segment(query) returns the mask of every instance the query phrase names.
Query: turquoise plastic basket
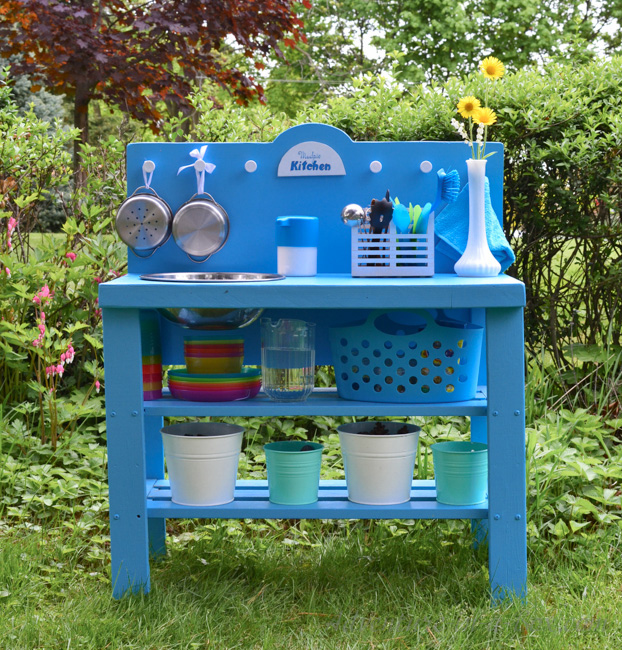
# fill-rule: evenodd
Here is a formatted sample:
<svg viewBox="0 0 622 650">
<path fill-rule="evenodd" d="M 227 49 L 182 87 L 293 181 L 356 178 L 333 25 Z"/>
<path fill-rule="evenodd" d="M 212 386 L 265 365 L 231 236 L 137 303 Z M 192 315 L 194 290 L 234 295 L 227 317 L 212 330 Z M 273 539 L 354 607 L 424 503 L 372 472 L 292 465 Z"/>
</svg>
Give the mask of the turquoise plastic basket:
<svg viewBox="0 0 622 650">
<path fill-rule="evenodd" d="M 330 329 L 330 340 L 338 393 L 344 399 L 365 401 L 407 403 L 452 402 L 473 399 L 476 393 L 483 334 L 483 327 L 474 324 L 445 317 L 436 320 L 425 310 L 372 311 L 365 323 Z M 407 315 L 409 322 L 399 322 L 394 319 L 399 314 Z"/>
</svg>

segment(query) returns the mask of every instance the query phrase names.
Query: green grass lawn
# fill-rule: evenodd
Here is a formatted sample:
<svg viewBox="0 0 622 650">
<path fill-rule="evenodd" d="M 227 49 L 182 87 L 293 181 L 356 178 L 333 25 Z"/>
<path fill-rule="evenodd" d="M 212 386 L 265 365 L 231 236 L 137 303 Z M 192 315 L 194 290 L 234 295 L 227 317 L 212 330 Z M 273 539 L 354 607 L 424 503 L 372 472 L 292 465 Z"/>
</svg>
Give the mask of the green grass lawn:
<svg viewBox="0 0 622 650">
<path fill-rule="evenodd" d="M 96 427 L 87 426 L 63 437 L 56 452 L 35 438 L 19 419 L 0 418 L 0 650 L 187 650 L 210 648 L 307 648 L 311 649 L 390 648 L 616 648 L 622 648 L 622 528 L 619 524 L 622 447 L 597 415 L 560 409 L 528 427 L 528 602 L 507 602 L 493 609 L 490 605 L 486 550 L 473 550 L 468 522 L 438 521 L 169 521 L 168 556 L 152 565 L 152 593 L 113 601 L 111 594 L 105 449 Z M 241 477 L 266 477 L 262 446 L 266 435 L 304 435 L 310 423 L 272 418 L 246 420 L 247 437 L 239 468 Z M 466 434 L 466 422 L 457 418 L 430 418 L 424 427 L 417 471 L 431 479 L 425 458 L 432 441 Z M 343 476 L 334 418 L 317 419 L 325 449 L 324 478 Z"/>
<path fill-rule="evenodd" d="M 175 524 L 167 557 L 153 565 L 151 593 L 112 600 L 107 557 L 89 558 L 89 539 L 64 526 L 37 531 L 24 526 L 0 529 L 0 647 L 4 650 L 129 649 L 296 648 L 325 649 L 384 648 L 619 648 L 622 638 L 622 563 L 615 539 L 595 541 L 574 553 L 548 553 L 545 546 L 530 557 L 528 602 L 509 602 L 500 607 L 490 608 L 485 550 L 472 551 L 466 523 L 379 522 L 251 522 L 222 521 L 196 526 Z"/>
</svg>

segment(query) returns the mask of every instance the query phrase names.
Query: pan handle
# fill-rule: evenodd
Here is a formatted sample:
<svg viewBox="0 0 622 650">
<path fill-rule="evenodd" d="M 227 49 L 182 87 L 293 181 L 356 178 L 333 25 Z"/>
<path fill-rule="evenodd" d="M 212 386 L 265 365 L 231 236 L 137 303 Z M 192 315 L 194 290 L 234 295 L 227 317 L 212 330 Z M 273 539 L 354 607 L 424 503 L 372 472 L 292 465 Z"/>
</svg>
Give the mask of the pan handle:
<svg viewBox="0 0 622 650">
<path fill-rule="evenodd" d="M 152 251 L 147 254 L 141 254 L 137 253 L 134 249 L 129 246 L 128 246 L 135 256 L 142 259 L 146 259 L 152 256 L 156 251 L 159 247 L 156 247 L 151 250 Z"/>
<path fill-rule="evenodd" d="M 214 254 L 212 253 L 208 254 L 207 256 L 203 256 L 201 257 L 192 255 L 187 253 L 187 255 L 189 259 L 196 263 L 201 263 L 206 261 Z"/>
</svg>

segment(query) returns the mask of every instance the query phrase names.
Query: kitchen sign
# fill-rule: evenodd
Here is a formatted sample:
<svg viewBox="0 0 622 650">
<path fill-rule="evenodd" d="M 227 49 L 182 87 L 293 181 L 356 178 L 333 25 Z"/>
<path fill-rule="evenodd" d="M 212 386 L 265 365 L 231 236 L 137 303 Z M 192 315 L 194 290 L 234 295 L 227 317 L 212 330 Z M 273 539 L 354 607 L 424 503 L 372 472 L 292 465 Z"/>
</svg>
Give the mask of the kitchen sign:
<svg viewBox="0 0 622 650">
<path fill-rule="evenodd" d="M 338 176 L 346 174 L 342 160 L 338 153 L 329 146 L 321 142 L 307 141 L 296 145 L 290 148 L 281 159 L 278 169 L 278 177 L 329 176 Z"/>
</svg>

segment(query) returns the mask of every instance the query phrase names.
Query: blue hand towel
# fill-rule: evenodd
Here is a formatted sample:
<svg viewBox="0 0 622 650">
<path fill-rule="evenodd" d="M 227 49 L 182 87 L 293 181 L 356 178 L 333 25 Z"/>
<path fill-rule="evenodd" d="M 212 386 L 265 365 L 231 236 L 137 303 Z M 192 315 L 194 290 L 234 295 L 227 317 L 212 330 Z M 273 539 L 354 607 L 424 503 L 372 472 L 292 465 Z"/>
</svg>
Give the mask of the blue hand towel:
<svg viewBox="0 0 622 650">
<path fill-rule="evenodd" d="M 435 233 L 440 239 L 436 248 L 450 259 L 457 261 L 464 252 L 467 243 L 469 220 L 469 196 L 467 183 L 461 191 L 456 202 L 447 204 L 443 210 L 435 217 Z M 501 266 L 501 273 L 515 262 L 515 256 L 506 238 L 492 206 L 490 195 L 489 179 L 485 178 L 485 220 L 488 244 L 492 253 Z"/>
</svg>

